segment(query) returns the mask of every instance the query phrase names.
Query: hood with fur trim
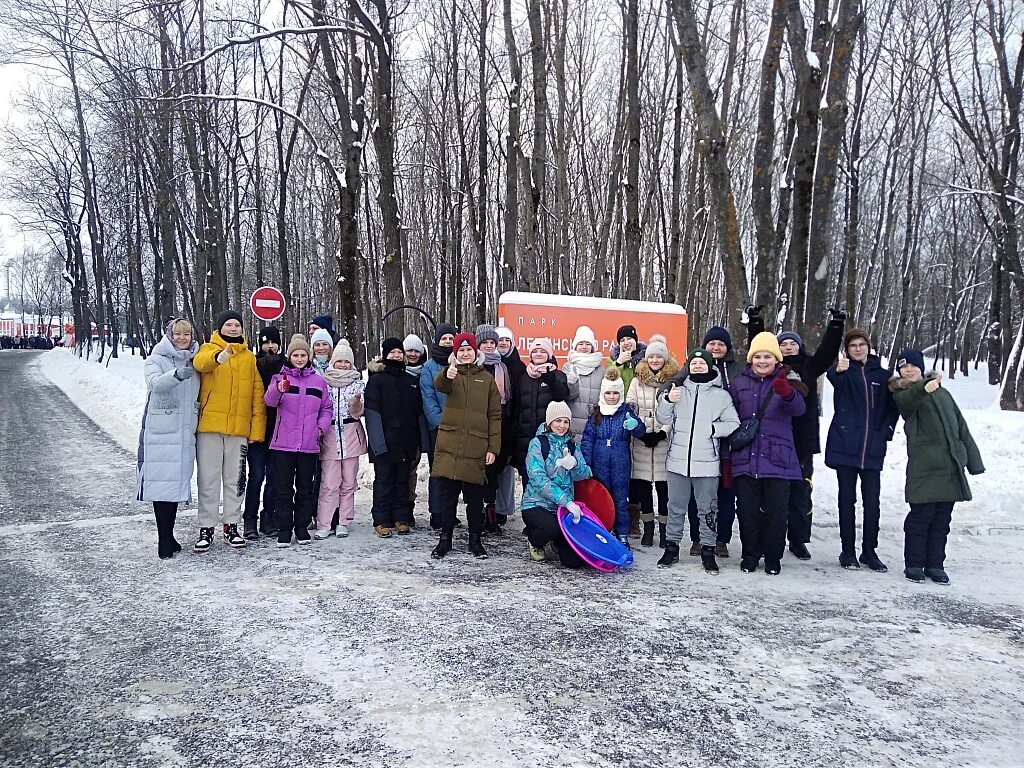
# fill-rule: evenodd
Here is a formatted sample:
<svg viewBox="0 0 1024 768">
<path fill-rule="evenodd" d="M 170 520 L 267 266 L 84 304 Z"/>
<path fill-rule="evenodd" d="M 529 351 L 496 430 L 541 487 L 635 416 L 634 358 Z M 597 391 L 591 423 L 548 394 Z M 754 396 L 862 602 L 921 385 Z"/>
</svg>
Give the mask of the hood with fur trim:
<svg viewBox="0 0 1024 768">
<path fill-rule="evenodd" d="M 659 386 L 663 384 L 670 378 L 676 375 L 680 370 L 677 362 L 674 357 L 669 357 L 660 371 L 655 373 L 651 370 L 647 361 L 643 360 L 636 364 L 634 371 L 634 378 L 640 382 L 640 384 L 650 386 Z"/>
<path fill-rule="evenodd" d="M 918 382 L 912 382 L 896 373 L 888 380 L 888 389 L 892 392 L 904 390 L 912 386 Z M 931 371 L 923 375 L 921 381 L 927 382 L 934 379 L 939 378 L 937 371 Z"/>
</svg>

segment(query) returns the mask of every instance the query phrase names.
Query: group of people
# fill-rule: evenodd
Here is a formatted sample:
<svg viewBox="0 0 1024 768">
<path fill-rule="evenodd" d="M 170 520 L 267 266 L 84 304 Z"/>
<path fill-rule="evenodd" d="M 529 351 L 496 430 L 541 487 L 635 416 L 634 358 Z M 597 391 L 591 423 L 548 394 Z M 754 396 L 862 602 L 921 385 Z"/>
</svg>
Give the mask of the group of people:
<svg viewBox="0 0 1024 768">
<path fill-rule="evenodd" d="M 210 340 L 199 346 L 188 320 L 173 319 L 145 363 L 149 397 L 140 437 L 138 499 L 154 503 L 160 558 L 182 550 L 172 534 L 178 504 L 189 501 L 193 466 L 198 466 L 199 530 L 194 551 L 208 551 L 219 523 L 226 543 L 237 548 L 260 536 L 276 537 L 279 548 L 347 534 L 354 519 L 360 456 L 367 455 L 374 468 L 371 516 L 376 536 L 407 535 L 416 525 L 417 468 L 425 452 L 430 468 L 428 495 L 429 524 L 439 535 L 430 556 L 441 560 L 452 550 L 460 497 L 465 503 L 469 551 L 485 559 L 484 534 L 498 535 L 516 512 L 516 479 L 524 488 L 519 506 L 531 559 L 581 568 L 585 563 L 566 539 L 556 514 L 563 508 L 571 526 L 587 512 L 575 499 L 575 482 L 593 477 L 607 488 L 614 506 L 613 535 L 626 546 L 653 547 L 656 521 L 663 568 L 678 563 L 684 535 L 707 573 L 719 572 L 718 558 L 727 558 L 735 520 L 740 519 L 741 571 L 779 575 L 784 552 L 810 560 L 813 463 L 820 452 L 818 382 L 824 374 L 832 385 L 835 411 L 825 442 L 825 464 L 837 473 L 842 567 L 887 571 L 878 554 L 881 474 L 887 446 L 902 415 L 908 443 L 904 561 L 906 578 L 947 583 L 945 548 L 954 503 L 972 498 L 965 474 L 985 471 L 979 451 L 953 398 L 916 349 L 903 350 L 891 378 L 862 329 L 845 330 L 846 314 L 834 309 L 818 348 L 810 353 L 796 332 L 766 333 L 757 307 L 747 307 L 748 351 L 739 357 L 728 329 L 713 326 L 680 366 L 659 334 L 642 343 L 633 325 L 619 327 L 607 361 L 591 328 L 578 327 L 561 368 L 549 338 L 532 339 L 522 360 L 510 329 L 483 324 L 470 333 L 441 322 L 427 347 L 417 335 L 386 339 L 364 377 L 346 340 L 335 337 L 331 316 L 318 316 L 282 350 L 281 331 L 272 325 L 261 330 L 255 355 L 243 335 L 238 312 L 222 312 Z M 864 517 L 861 545 L 857 552 L 855 512 L 858 482 Z"/>
<path fill-rule="evenodd" d="M 0 335 L 0 349 L 39 350 L 50 350 L 54 348 L 55 343 L 59 345 L 60 341 L 44 335 L 28 336 L 20 336 Z"/>
</svg>

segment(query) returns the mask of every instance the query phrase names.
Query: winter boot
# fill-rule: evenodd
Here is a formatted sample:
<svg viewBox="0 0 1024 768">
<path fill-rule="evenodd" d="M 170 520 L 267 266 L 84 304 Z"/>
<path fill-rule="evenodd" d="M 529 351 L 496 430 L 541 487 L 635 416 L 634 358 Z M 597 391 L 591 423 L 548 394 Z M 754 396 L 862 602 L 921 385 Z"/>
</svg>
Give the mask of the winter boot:
<svg viewBox="0 0 1024 768">
<path fill-rule="evenodd" d="M 271 537 L 276 536 L 277 531 L 276 526 L 270 516 L 265 513 L 260 519 L 259 528 L 258 527 L 259 533 L 266 537 Z"/>
<path fill-rule="evenodd" d="M 194 552 L 207 552 L 211 547 L 214 534 L 214 528 L 210 527 L 211 528 L 199 528 L 199 537 L 194 546 Z"/>
<path fill-rule="evenodd" d="M 668 568 L 679 561 L 679 547 L 678 543 L 672 542 L 666 542 L 665 546 L 665 550 L 662 556 L 658 561 L 657 566 L 663 568 Z"/>
<path fill-rule="evenodd" d="M 658 523 L 659 535 L 659 547 L 664 549 L 667 545 L 666 538 L 666 531 L 667 525 L 663 522 Z"/>
<path fill-rule="evenodd" d="M 640 529 L 640 524 L 641 507 L 637 504 L 628 504 L 629 520 L 629 537 L 636 538 L 640 538 L 641 534 Z"/>
<path fill-rule="evenodd" d="M 298 544 L 303 545 L 309 545 L 312 539 L 309 530 L 300 526 L 296 528 L 295 535 Z"/>
<path fill-rule="evenodd" d="M 781 563 L 778 561 L 770 561 L 766 559 L 765 562 L 765 573 L 768 575 L 778 575 L 781 571 Z"/>
<path fill-rule="evenodd" d="M 701 546 L 699 541 L 693 541 L 691 545 L 689 552 L 689 556 L 701 556 Z"/>
<path fill-rule="evenodd" d="M 481 542 L 481 533 L 469 533 L 469 549 L 475 558 L 480 559 L 486 559 L 488 555 Z"/>
<path fill-rule="evenodd" d="M 654 525 L 654 521 L 643 521 L 643 532 L 640 544 L 643 547 L 653 547 Z"/>
<path fill-rule="evenodd" d="M 886 573 L 888 569 L 886 565 L 880 560 L 874 550 L 863 550 L 858 561 L 873 571 L 880 573 Z"/>
<path fill-rule="evenodd" d="M 723 558 L 729 558 L 730 554 L 727 543 L 723 541 L 718 541 L 715 546 L 715 556 Z"/>
<path fill-rule="evenodd" d="M 840 555 L 839 558 L 840 565 L 845 569 L 859 569 L 860 565 L 857 559 L 856 553 L 852 551 L 843 550 Z"/>
<path fill-rule="evenodd" d="M 629 535 L 616 535 L 616 539 L 628 550 L 632 551 L 629 541 Z"/>
<path fill-rule="evenodd" d="M 789 550 L 798 560 L 811 560 L 811 554 L 804 543 L 792 542 L 789 546 Z"/>
<path fill-rule="evenodd" d="M 225 524 L 223 527 L 223 535 L 225 542 L 234 548 L 243 548 L 247 545 L 245 539 L 239 534 L 236 524 Z"/>
<path fill-rule="evenodd" d="M 935 583 L 943 585 L 949 585 L 949 577 L 943 569 L 939 568 L 925 568 L 923 572 L 924 574 Z"/>
<path fill-rule="evenodd" d="M 497 522 L 496 508 L 493 503 L 489 503 L 485 506 L 484 515 L 484 532 L 490 534 L 500 534 L 501 532 Z"/>
<path fill-rule="evenodd" d="M 181 545 L 174 539 L 173 531 L 176 515 L 176 510 L 164 511 L 166 510 L 155 511 L 155 513 L 158 535 L 158 555 L 160 559 L 167 559 L 172 558 L 174 554 L 181 551 Z"/>
<path fill-rule="evenodd" d="M 925 569 L 918 567 L 905 567 L 904 574 L 907 579 L 917 583 L 923 583 L 925 579 Z"/>
<path fill-rule="evenodd" d="M 387 538 L 391 537 L 392 533 L 392 528 L 386 525 L 381 524 L 379 525 L 375 525 L 374 528 L 376 535 L 381 538 Z"/>
<path fill-rule="evenodd" d="M 710 574 L 715 575 L 719 575 L 719 568 L 715 559 L 715 546 L 701 546 L 701 557 L 702 565 L 705 571 Z"/>
<path fill-rule="evenodd" d="M 243 529 L 243 537 L 248 540 L 257 540 L 259 536 L 256 519 L 245 519 Z"/>
<path fill-rule="evenodd" d="M 760 561 L 750 557 L 742 557 L 740 567 L 742 572 L 747 573 L 754 573 L 757 569 Z"/>
<path fill-rule="evenodd" d="M 395 523 L 394 529 L 398 535 L 409 535 L 411 532 L 411 526 L 405 522 L 399 521 Z"/>
<path fill-rule="evenodd" d="M 439 538 L 438 544 L 434 548 L 431 553 L 431 558 L 436 559 L 442 559 L 452 550 L 452 534 L 450 533 L 446 534 L 442 533 Z"/>
<path fill-rule="evenodd" d="M 538 548 L 528 541 L 528 549 L 531 560 L 538 562 L 546 561 L 547 557 L 544 548 Z"/>
</svg>

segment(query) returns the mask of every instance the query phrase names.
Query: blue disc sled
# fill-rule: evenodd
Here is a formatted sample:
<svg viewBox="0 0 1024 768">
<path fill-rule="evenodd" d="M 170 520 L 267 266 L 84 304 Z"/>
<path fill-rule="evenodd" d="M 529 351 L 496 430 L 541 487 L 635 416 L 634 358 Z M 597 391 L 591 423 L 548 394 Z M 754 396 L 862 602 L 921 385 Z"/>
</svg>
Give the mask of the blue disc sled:
<svg viewBox="0 0 1024 768">
<path fill-rule="evenodd" d="M 579 523 L 573 523 L 571 515 L 564 507 L 559 507 L 557 514 L 560 527 L 568 542 L 584 561 L 603 572 L 610 572 L 633 565 L 634 560 L 632 552 L 612 535 L 605 527 L 599 518 L 584 504 L 580 503 L 581 517 Z"/>
</svg>

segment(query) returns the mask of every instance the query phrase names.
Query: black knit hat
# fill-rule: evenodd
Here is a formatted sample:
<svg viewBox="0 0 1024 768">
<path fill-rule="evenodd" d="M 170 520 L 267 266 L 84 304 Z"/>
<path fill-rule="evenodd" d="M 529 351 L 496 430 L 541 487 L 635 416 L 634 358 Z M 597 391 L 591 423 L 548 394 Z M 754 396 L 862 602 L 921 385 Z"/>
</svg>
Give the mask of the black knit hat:
<svg viewBox="0 0 1024 768">
<path fill-rule="evenodd" d="M 633 325 L 623 325 L 618 329 L 615 340 L 618 342 L 627 337 L 632 339 L 637 342 L 639 342 L 637 331 Z"/>
<path fill-rule="evenodd" d="M 403 341 L 395 337 L 388 337 L 382 341 L 382 354 L 385 358 L 392 351 L 396 349 L 402 351 L 404 356 L 404 348 Z"/>
<path fill-rule="evenodd" d="M 459 333 L 459 329 L 453 324 L 442 322 L 436 326 L 433 339 L 434 344 L 439 344 L 440 338 L 447 334 L 451 334 L 453 337 Z"/>
<path fill-rule="evenodd" d="M 226 322 L 233 319 L 242 324 L 243 320 L 241 314 L 233 310 L 226 310 L 220 313 L 219 313 L 216 319 L 216 327 L 218 332 L 220 332 Z"/>
<path fill-rule="evenodd" d="M 259 343 L 261 347 L 265 343 L 271 342 L 276 343 L 280 348 L 281 344 L 281 334 L 280 329 L 275 326 L 267 326 L 261 330 L 259 336 Z"/>
<path fill-rule="evenodd" d="M 725 344 L 730 351 L 733 347 L 733 341 L 731 335 L 728 330 L 720 326 L 714 326 L 709 328 L 704 337 L 701 346 L 705 347 L 711 341 L 719 341 Z"/>
</svg>

